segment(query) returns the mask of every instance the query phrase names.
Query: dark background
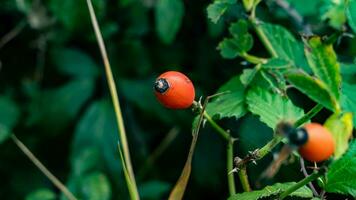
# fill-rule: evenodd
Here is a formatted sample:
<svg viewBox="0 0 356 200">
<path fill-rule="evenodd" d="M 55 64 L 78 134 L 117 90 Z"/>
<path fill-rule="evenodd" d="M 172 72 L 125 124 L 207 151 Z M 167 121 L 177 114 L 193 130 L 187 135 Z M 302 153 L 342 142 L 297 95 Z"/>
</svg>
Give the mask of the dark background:
<svg viewBox="0 0 356 200">
<path fill-rule="evenodd" d="M 91 25 L 85 0 L 52 0 L 48 1 L 14 0 L 0 0 L 0 41 L 12 31 L 16 33 L 12 39 L 0 47 L 0 104 L 11 111 L 0 110 L 1 119 L 18 119 L 12 130 L 49 169 L 79 197 L 83 199 L 105 199 L 94 194 L 107 194 L 114 199 L 128 199 L 128 194 L 122 172 L 116 145 L 118 140 L 116 123 L 100 54 Z M 155 12 L 156 0 L 93 0 L 102 30 L 117 85 L 137 181 L 143 199 L 165 199 L 178 178 L 185 161 L 191 138 L 191 124 L 193 117 L 191 110 L 175 111 L 164 109 L 154 98 L 152 87 L 154 78 L 166 70 L 178 70 L 188 75 L 196 86 L 197 97 L 211 95 L 225 82 L 251 65 L 245 65 L 240 58 L 228 61 L 222 58 L 216 48 L 224 36 L 228 36 L 228 24 L 246 16 L 240 4 L 230 10 L 218 24 L 213 24 L 207 19 L 206 8 L 211 1 L 198 0 L 192 1 L 184 0 L 184 12 L 181 25 L 173 41 L 168 43 L 158 36 Z M 224 199 L 228 196 L 225 161 L 226 154 L 223 140 L 207 125 L 201 132 L 193 163 L 193 170 L 186 194 L 186 199 Z M 29 194 L 47 189 L 56 193 L 60 193 L 23 154 L 10 139 L 0 144 L 0 199 L 30 199 Z M 244 156 L 248 151 L 263 146 L 272 136 L 272 130 L 259 121 L 256 116 L 248 115 L 240 119 L 225 119 L 218 122 L 240 139 L 236 145 L 236 155 Z M 321 17 L 331 10 L 329 1 L 290 1 L 312 26 L 313 31 L 321 35 L 331 34 L 342 26 L 337 20 L 341 16 Z M 257 11 L 257 16 L 266 21 L 284 25 L 298 38 L 301 30 L 274 1 L 264 1 Z M 341 58 L 348 62 L 356 52 L 356 40 L 345 37 L 335 47 Z M 296 181 L 302 178 L 297 161 L 280 171 L 273 181 Z M 256 166 L 251 166 L 249 170 L 250 180 L 254 182 L 273 156 L 269 155 Z M 292 100 L 307 110 L 314 104 L 297 91 L 291 91 Z M 173 136 L 163 151 L 159 153 L 153 163 L 148 162 L 154 152 L 169 133 Z M 269 56 L 256 37 L 253 53 L 264 57 Z M 324 120 L 327 113 L 323 111 L 315 119 Z M 238 191 L 243 191 L 238 184 Z"/>
</svg>

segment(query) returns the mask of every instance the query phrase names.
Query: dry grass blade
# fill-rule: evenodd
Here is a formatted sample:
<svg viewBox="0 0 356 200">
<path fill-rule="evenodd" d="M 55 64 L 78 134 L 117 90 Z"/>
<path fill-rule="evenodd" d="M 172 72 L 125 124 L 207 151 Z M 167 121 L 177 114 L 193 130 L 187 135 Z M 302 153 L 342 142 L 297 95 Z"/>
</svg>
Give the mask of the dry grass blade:
<svg viewBox="0 0 356 200">
<path fill-rule="evenodd" d="M 12 133 L 11 137 L 14 142 L 19 148 L 33 163 L 58 189 L 70 200 L 77 200 L 77 199 L 62 182 L 51 173 L 39 160 L 20 140 L 13 134 Z"/>
<path fill-rule="evenodd" d="M 0 50 L 3 47 L 9 42 L 17 36 L 25 27 L 27 23 L 25 22 L 27 21 L 21 21 L 18 25 L 8 33 L 0 39 Z"/>
<path fill-rule="evenodd" d="M 199 118 L 199 120 L 196 126 L 193 130 L 193 136 L 190 148 L 187 159 L 181 174 L 176 184 L 171 192 L 169 196 L 169 200 L 180 200 L 182 199 L 185 192 L 185 190 L 187 186 L 191 172 L 191 165 L 197 140 L 200 127 L 203 120 L 203 114 L 205 111 L 206 106 L 209 99 L 210 98 L 206 98 L 202 109 Z"/>
<path fill-rule="evenodd" d="M 122 164 L 126 165 L 123 169 L 126 171 L 123 173 L 127 173 L 129 178 L 126 179 L 127 185 L 129 188 L 131 199 L 139 199 L 139 196 L 137 188 L 134 174 L 133 169 L 131 162 L 130 154 L 123 119 L 118 97 L 115 83 L 111 69 L 105 46 L 95 14 L 95 12 L 91 0 L 87 0 L 87 3 L 92 23 L 96 37 L 102 57 L 104 63 L 106 75 L 111 95 L 113 103 L 116 116 L 117 124 L 118 124 L 120 141 L 122 148 L 123 155 Z"/>
<path fill-rule="evenodd" d="M 194 152 L 196 144 L 198 138 L 198 134 L 194 134 L 193 137 L 190 148 L 189 152 L 188 157 L 185 164 L 180 177 L 177 182 L 170 194 L 169 199 L 170 200 L 180 200 L 182 199 L 185 192 L 186 187 L 188 183 L 191 172 L 191 165 L 192 159 Z"/>
</svg>

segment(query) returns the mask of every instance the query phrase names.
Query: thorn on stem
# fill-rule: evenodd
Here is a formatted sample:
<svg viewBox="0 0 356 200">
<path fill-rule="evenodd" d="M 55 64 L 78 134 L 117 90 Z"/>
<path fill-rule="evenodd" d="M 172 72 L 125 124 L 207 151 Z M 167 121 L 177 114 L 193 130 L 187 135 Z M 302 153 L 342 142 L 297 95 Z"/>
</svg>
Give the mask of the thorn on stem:
<svg viewBox="0 0 356 200">
<path fill-rule="evenodd" d="M 202 124 L 203 129 L 206 125 L 207 120 L 204 118 Z"/>
<path fill-rule="evenodd" d="M 233 168 L 229 173 L 228 171 L 228 175 L 230 175 L 234 173 L 236 173 L 241 169 L 239 169 L 235 167 L 236 168 Z"/>
</svg>

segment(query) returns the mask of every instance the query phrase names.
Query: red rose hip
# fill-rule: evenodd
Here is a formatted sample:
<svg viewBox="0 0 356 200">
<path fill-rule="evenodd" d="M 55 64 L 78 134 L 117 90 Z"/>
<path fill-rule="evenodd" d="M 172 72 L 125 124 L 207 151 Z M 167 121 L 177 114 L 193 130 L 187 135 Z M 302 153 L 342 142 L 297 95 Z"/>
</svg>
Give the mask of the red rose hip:
<svg viewBox="0 0 356 200">
<path fill-rule="evenodd" d="M 309 161 L 316 162 L 320 162 L 326 160 L 334 153 L 335 147 L 335 143 L 333 138 L 330 132 L 323 126 L 317 123 L 309 123 L 304 126 L 304 128 L 308 134 L 308 138 L 306 143 L 299 148 L 299 152 L 303 158 Z"/>
<path fill-rule="evenodd" d="M 156 80 L 154 85 L 155 95 L 160 103 L 166 107 L 172 109 L 183 109 L 187 108 L 191 106 L 195 98 L 195 91 L 194 86 L 189 78 L 183 74 L 179 72 L 175 71 L 169 71 L 160 75 Z"/>
</svg>

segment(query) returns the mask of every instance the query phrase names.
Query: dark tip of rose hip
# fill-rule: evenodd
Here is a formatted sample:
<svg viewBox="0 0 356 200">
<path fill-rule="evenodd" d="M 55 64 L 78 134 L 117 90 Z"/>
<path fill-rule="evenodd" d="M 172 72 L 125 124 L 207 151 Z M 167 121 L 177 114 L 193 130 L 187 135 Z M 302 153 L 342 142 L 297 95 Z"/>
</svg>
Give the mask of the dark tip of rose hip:
<svg viewBox="0 0 356 200">
<path fill-rule="evenodd" d="M 280 122 L 278 125 L 277 123 L 276 132 L 279 134 L 283 136 L 288 136 L 289 134 L 290 133 L 294 131 L 295 131 L 295 129 L 291 123 L 287 122 Z"/>
<path fill-rule="evenodd" d="M 291 132 L 288 137 L 291 144 L 298 146 L 304 145 L 307 141 L 308 139 L 308 135 L 307 131 L 303 128 L 298 128 L 296 129 L 294 130 L 296 131 Z"/>
<path fill-rule="evenodd" d="M 164 93 L 169 89 L 169 85 L 166 79 L 162 78 L 160 78 L 156 80 L 154 86 L 155 91 L 156 91 L 162 94 L 163 93 Z"/>
</svg>

